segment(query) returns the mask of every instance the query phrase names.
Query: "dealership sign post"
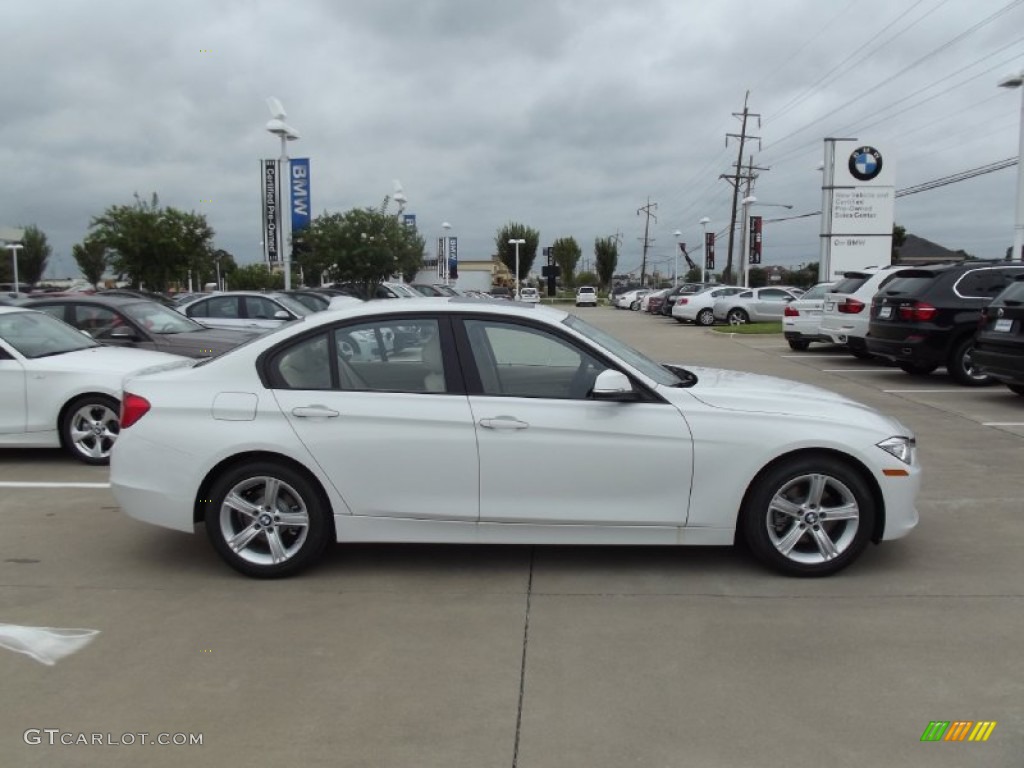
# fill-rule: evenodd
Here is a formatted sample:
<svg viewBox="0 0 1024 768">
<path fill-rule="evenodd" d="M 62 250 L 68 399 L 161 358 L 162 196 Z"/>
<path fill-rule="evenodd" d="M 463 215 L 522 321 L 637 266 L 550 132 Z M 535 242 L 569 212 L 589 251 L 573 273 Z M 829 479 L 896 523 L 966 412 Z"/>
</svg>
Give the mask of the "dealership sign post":
<svg viewBox="0 0 1024 768">
<path fill-rule="evenodd" d="M 892 162 L 874 145 L 858 139 L 827 138 L 825 142 L 825 157 L 822 188 L 822 218 L 819 281 L 834 281 L 847 271 L 872 266 L 883 266 L 891 263 L 895 192 Z"/>
</svg>

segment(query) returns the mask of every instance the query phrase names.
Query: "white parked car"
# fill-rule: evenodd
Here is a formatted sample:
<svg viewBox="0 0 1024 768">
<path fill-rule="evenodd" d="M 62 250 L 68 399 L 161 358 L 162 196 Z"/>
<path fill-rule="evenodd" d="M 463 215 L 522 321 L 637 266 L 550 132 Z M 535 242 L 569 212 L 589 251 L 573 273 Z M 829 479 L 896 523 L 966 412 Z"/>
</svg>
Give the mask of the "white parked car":
<svg viewBox="0 0 1024 768">
<path fill-rule="evenodd" d="M 641 306 L 641 302 L 644 296 L 651 292 L 649 289 L 636 289 L 617 295 L 614 300 L 614 306 L 618 309 L 627 309 L 635 311 L 639 311 Z"/>
<path fill-rule="evenodd" d="M 870 322 L 870 310 L 873 297 L 886 283 L 895 278 L 898 270 L 907 266 L 892 265 L 883 267 L 870 267 L 848 273 L 825 293 L 819 333 L 833 343 L 845 345 L 856 358 L 867 359 L 873 357 L 867 348 L 866 339 Z"/>
<path fill-rule="evenodd" d="M 317 560 L 329 543 L 336 541 L 676 545 L 732 545 L 738 535 L 762 562 L 786 574 L 824 576 L 849 565 L 871 541 L 900 538 L 914 528 L 920 474 L 912 431 L 895 420 L 837 394 L 805 384 L 742 372 L 660 365 L 578 317 L 552 308 L 446 299 L 422 299 L 388 303 L 370 302 L 282 327 L 220 357 L 186 368 L 135 377 L 125 382 L 123 430 L 114 450 L 110 485 L 119 504 L 133 518 L 189 533 L 202 521 L 214 548 L 229 565 L 248 576 L 269 577 L 293 574 Z M 401 352 L 348 361 L 338 343 L 357 333 L 377 334 L 398 326 L 420 328 L 421 341 Z"/>
<path fill-rule="evenodd" d="M 715 320 L 727 322 L 731 325 L 739 325 L 751 322 L 764 322 L 781 321 L 786 304 L 796 299 L 796 295 L 787 290 L 771 287 L 747 289 L 737 294 L 717 299 L 713 307 L 713 313 Z"/>
<path fill-rule="evenodd" d="M 582 286 L 577 289 L 575 304 L 577 307 L 584 306 L 592 306 L 596 307 L 598 304 L 597 290 L 593 287 L 587 286 Z"/>
<path fill-rule="evenodd" d="M 652 298 L 665 296 L 671 292 L 672 288 L 666 288 L 648 292 L 645 296 L 643 296 L 640 302 L 640 311 L 647 312 L 649 311 L 649 303 Z"/>
<path fill-rule="evenodd" d="M 519 300 L 525 303 L 536 304 L 540 302 L 540 295 L 536 288 L 527 287 L 520 290 Z"/>
<path fill-rule="evenodd" d="M 831 339 L 821 334 L 820 327 L 825 293 L 835 284 L 826 282 L 816 284 L 804 293 L 796 300 L 786 305 L 783 318 L 783 334 L 792 349 L 796 351 L 806 351 L 812 342 L 831 343 Z"/>
<path fill-rule="evenodd" d="M 238 329 L 271 329 L 293 320 L 313 314 L 312 310 L 292 297 L 279 293 L 263 293 L 256 291 L 237 291 L 203 295 L 180 304 L 177 310 L 203 325 L 213 328 Z"/>
<path fill-rule="evenodd" d="M 82 332 L 44 312 L 16 307 L 0 307 L 0 447 L 37 448 L 65 448 L 72 456 L 88 464 L 106 464 L 119 432 L 119 410 L 123 376 L 148 367 L 170 364 L 187 364 L 189 358 L 153 351 L 101 345 Z"/>
<path fill-rule="evenodd" d="M 715 301 L 744 292 L 745 288 L 736 286 L 715 286 L 693 294 L 677 296 L 671 310 L 672 317 L 681 323 L 690 322 L 704 326 L 712 326 L 715 320 L 713 310 Z"/>
</svg>

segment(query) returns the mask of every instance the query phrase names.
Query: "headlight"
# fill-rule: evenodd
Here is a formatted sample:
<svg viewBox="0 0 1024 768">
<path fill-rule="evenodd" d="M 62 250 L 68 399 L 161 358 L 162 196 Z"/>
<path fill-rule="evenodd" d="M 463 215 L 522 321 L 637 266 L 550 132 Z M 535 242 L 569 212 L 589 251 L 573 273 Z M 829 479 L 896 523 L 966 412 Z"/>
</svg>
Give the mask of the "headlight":
<svg viewBox="0 0 1024 768">
<path fill-rule="evenodd" d="M 877 444 L 877 446 L 901 461 L 909 465 L 914 464 L 914 456 L 916 445 L 915 439 L 911 437 L 898 436 L 887 439 Z"/>
</svg>

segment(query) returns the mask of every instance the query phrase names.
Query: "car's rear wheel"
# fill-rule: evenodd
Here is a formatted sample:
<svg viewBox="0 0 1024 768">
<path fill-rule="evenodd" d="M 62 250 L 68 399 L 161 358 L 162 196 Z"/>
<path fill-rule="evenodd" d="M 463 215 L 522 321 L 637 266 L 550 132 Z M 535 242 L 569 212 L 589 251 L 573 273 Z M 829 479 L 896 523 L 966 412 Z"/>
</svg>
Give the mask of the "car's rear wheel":
<svg viewBox="0 0 1024 768">
<path fill-rule="evenodd" d="M 989 375 L 980 372 L 972 365 L 971 354 L 973 350 L 973 337 L 967 337 L 955 345 L 947 364 L 948 373 L 957 383 L 967 386 L 982 386 L 990 384 L 994 381 Z"/>
<path fill-rule="evenodd" d="M 897 364 L 899 368 L 910 375 L 921 376 L 928 375 L 937 369 L 938 365 L 922 364 L 907 362 L 898 362 Z"/>
<path fill-rule="evenodd" d="M 873 497 L 863 478 L 845 462 L 832 457 L 806 456 L 783 461 L 758 477 L 748 493 L 741 517 L 743 538 L 757 559 L 767 566 L 788 575 L 813 577 L 832 574 L 847 566 L 859 556 L 869 541 L 877 514 Z"/>
<path fill-rule="evenodd" d="M 700 311 L 697 316 L 696 320 L 699 325 L 704 326 L 710 326 L 714 324 L 714 314 L 712 309 L 708 308 Z"/>
<path fill-rule="evenodd" d="M 328 506 L 315 484 L 303 474 L 285 465 L 267 461 L 255 461 L 236 466 L 217 479 L 212 489 L 205 520 L 208 537 L 222 558 L 234 569 L 248 576 L 259 578 L 273 578 L 294 575 L 319 558 L 330 539 L 332 530 Z"/>
<path fill-rule="evenodd" d="M 641 302 L 639 301 L 633 301 L 630 306 L 630 310 L 635 311 L 639 311 L 641 306 Z"/>
<path fill-rule="evenodd" d="M 61 435 L 64 447 L 78 460 L 91 465 L 105 465 L 109 463 L 111 451 L 119 433 L 119 402 L 105 395 L 94 394 L 80 397 L 72 402 L 65 410 L 60 426 Z"/>
<path fill-rule="evenodd" d="M 810 344 L 811 343 L 805 340 L 791 339 L 788 342 L 791 349 L 795 351 L 805 351 L 809 349 Z"/>
<path fill-rule="evenodd" d="M 729 311 L 726 318 L 729 325 L 743 325 L 750 321 L 746 311 L 736 308 Z"/>
</svg>

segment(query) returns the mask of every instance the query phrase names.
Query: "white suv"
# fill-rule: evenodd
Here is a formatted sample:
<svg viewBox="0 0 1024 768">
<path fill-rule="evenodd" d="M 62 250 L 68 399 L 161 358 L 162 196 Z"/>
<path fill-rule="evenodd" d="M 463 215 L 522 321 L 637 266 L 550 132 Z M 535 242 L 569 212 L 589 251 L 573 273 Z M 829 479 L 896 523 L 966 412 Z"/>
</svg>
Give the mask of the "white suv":
<svg viewBox="0 0 1024 768">
<path fill-rule="evenodd" d="M 872 357 L 866 346 L 866 338 L 868 331 L 872 298 L 887 283 L 894 278 L 899 269 L 905 269 L 907 265 L 890 265 L 882 267 L 868 267 L 861 270 L 845 272 L 843 278 L 827 291 L 824 297 L 819 335 L 837 344 L 846 345 L 851 353 L 858 358 L 867 359 Z"/>
<path fill-rule="evenodd" d="M 540 301 L 540 296 L 536 288 L 527 287 L 520 290 L 520 302 L 536 304 Z"/>
<path fill-rule="evenodd" d="M 583 286 L 578 288 L 575 302 L 577 307 L 584 305 L 597 306 L 597 293 L 594 287 Z"/>
</svg>

